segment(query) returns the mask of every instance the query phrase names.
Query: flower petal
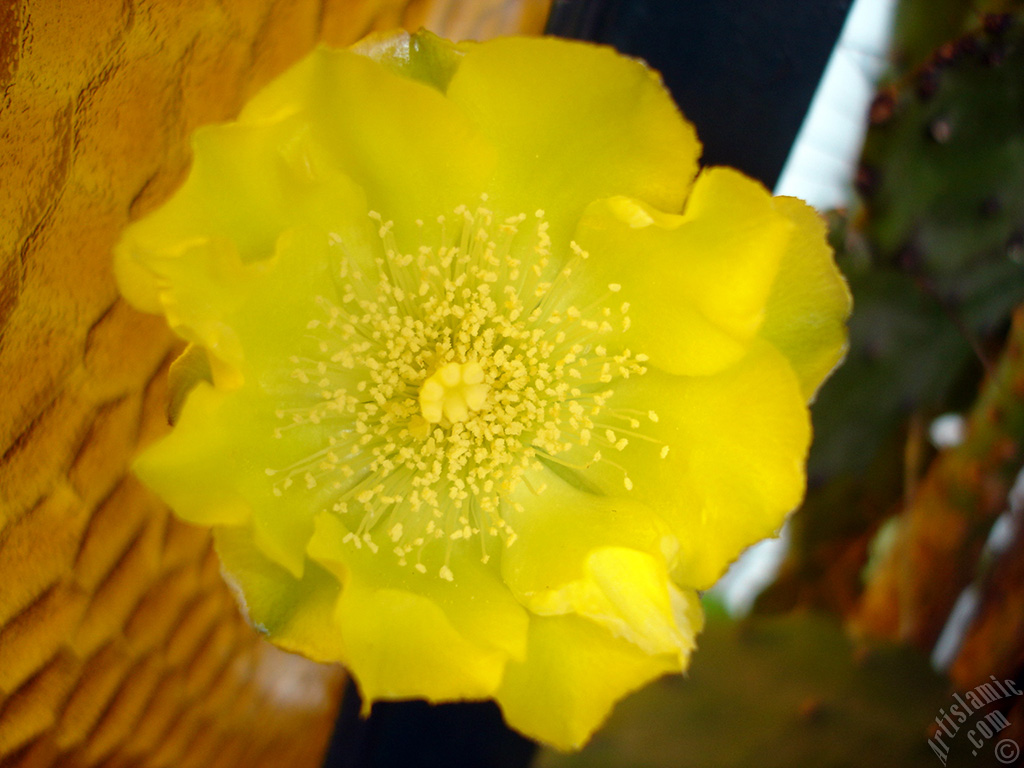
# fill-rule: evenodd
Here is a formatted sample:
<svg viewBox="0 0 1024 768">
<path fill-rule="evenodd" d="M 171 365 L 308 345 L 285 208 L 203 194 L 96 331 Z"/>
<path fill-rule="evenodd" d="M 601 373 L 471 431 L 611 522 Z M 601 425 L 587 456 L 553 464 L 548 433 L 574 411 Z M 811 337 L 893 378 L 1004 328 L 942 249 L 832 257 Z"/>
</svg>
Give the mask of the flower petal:
<svg viewBox="0 0 1024 768">
<path fill-rule="evenodd" d="M 220 456 L 229 460 L 236 455 L 233 450 L 234 436 L 231 430 L 235 426 L 226 415 L 226 407 L 232 402 L 229 394 L 215 389 L 205 382 L 198 382 L 192 390 L 175 427 L 169 434 L 151 446 L 137 458 L 133 466 L 134 473 L 152 489 L 187 522 L 205 525 L 236 525 L 248 522 L 251 512 L 249 505 L 224 480 L 225 474 Z M 181 477 L 189 477 L 189 482 L 182 482 Z"/>
<path fill-rule="evenodd" d="M 308 126 L 295 116 L 201 128 L 193 137 L 193 164 L 184 184 L 165 205 L 127 228 L 115 251 L 115 267 L 120 288 L 130 302 L 144 311 L 159 312 L 169 304 L 164 294 L 188 291 L 181 283 L 205 279 L 209 288 L 203 291 L 208 307 L 193 307 L 208 313 L 229 304 L 236 290 L 238 263 L 248 264 L 272 256 L 279 233 L 288 227 L 305 224 L 333 230 L 339 213 L 356 207 L 365 211 L 362 192 L 331 164 L 323 149 L 312 140 Z M 200 249 L 199 255 L 189 259 L 189 249 Z M 189 312 L 180 312 L 188 323 Z"/>
<path fill-rule="evenodd" d="M 273 258 L 263 264 L 259 274 L 252 277 L 238 306 L 225 320 L 238 339 L 239 358 L 231 361 L 247 375 L 256 377 L 265 389 L 288 393 L 297 389 L 292 374 L 295 367 L 291 360 L 316 348 L 310 326 L 325 326 L 329 318 L 328 306 L 341 304 L 338 292 L 339 268 L 343 263 L 350 269 L 355 268 L 372 277 L 378 272 L 372 258 L 383 254 L 366 218 L 361 216 L 347 220 L 341 213 L 330 231 L 305 228 L 287 230 L 279 238 Z M 336 370 L 331 373 L 336 380 L 343 375 L 341 370 Z"/>
<path fill-rule="evenodd" d="M 609 493 L 645 503 L 661 515 L 679 540 L 680 550 L 673 576 L 677 583 L 699 590 L 711 586 L 742 549 L 765 537 L 776 534 L 786 515 L 800 503 L 805 487 L 804 463 L 810 438 L 809 417 L 797 379 L 785 358 L 767 342 L 754 342 L 750 353 L 734 366 L 708 377 L 676 377 L 654 369 L 617 385 L 609 406 L 633 413 L 653 411 L 658 421 L 644 419 L 639 431 L 650 440 L 633 439 L 615 459 L 632 480 L 632 491 L 623 491 L 623 470 L 602 460 L 581 473 L 583 480 Z"/>
<path fill-rule="evenodd" d="M 607 717 L 615 703 L 624 696 L 663 674 L 681 670 L 679 657 L 671 654 L 651 655 L 624 640 L 612 636 L 608 631 L 585 619 L 569 616 L 537 617 L 531 620 L 526 661 L 510 663 L 496 696 L 507 722 L 514 728 L 531 737 L 564 750 L 579 749 Z"/>
<path fill-rule="evenodd" d="M 337 606 L 336 617 L 346 649 L 346 656 L 365 701 L 421 698 L 434 702 L 487 698 L 493 695 L 501 679 L 507 656 L 499 650 L 482 648 L 473 643 L 454 628 L 439 605 L 427 597 L 405 590 L 371 588 L 358 581 L 347 585 Z"/>
<path fill-rule="evenodd" d="M 307 564 L 300 579 L 264 555 L 254 542 L 251 530 L 245 527 L 219 527 L 214 529 L 214 541 L 224 576 L 233 589 L 241 607 L 249 621 L 281 647 L 319 661 L 333 663 L 344 660 L 345 652 L 334 618 L 334 609 L 339 595 L 339 584 L 335 577 L 315 564 Z"/>
<path fill-rule="evenodd" d="M 679 546 L 668 529 L 648 508 L 634 500 L 602 496 L 575 489 L 552 472 L 543 470 L 534 472 L 527 483 L 521 483 L 512 499 L 523 507 L 520 511 L 510 511 L 506 518 L 516 534 L 515 540 L 502 554 L 502 577 L 512 592 L 531 612 L 541 615 L 574 613 L 591 619 L 650 653 L 675 653 L 687 655 L 694 645 L 691 627 L 677 627 L 672 588 L 668 574 L 668 562 L 674 559 Z M 530 488 L 542 488 L 535 494 Z"/>
<path fill-rule="evenodd" d="M 436 216 L 450 214 L 460 204 L 473 204 L 484 189 L 493 163 L 493 150 L 460 111 L 433 87 L 395 74 L 385 66 L 349 51 L 320 48 L 256 95 L 235 123 L 202 128 L 193 136 L 193 164 L 186 182 L 164 206 L 128 228 L 116 251 L 116 269 L 120 288 L 131 303 L 148 312 L 162 311 L 161 293 L 175 289 L 181 270 L 167 268 L 186 248 L 211 240 L 230 257 L 246 263 L 270 257 L 281 230 L 312 223 L 329 232 L 336 227 L 338 215 L 369 206 L 397 223 L 394 236 L 406 251 L 441 239 Z M 231 280 L 223 279 L 214 284 L 231 297 Z M 215 307 L 221 306 L 216 291 L 207 291 Z"/>
<path fill-rule="evenodd" d="M 671 373 L 690 375 L 713 373 L 739 360 L 758 332 L 792 224 L 773 208 L 771 196 L 761 185 L 728 168 L 713 168 L 700 174 L 682 216 L 666 215 L 635 200 L 619 197 L 597 201 L 586 209 L 575 239 L 590 256 L 572 275 L 573 282 L 563 301 L 585 306 L 602 301 L 617 308 L 620 302 L 629 302 L 630 330 L 623 335 L 634 351 L 646 353 L 654 364 Z"/>
<path fill-rule="evenodd" d="M 584 588 L 576 593 L 575 613 L 593 620 L 607 629 L 615 636 L 628 640 L 649 654 L 678 654 L 684 666 L 695 646 L 695 634 L 700 629 L 681 619 L 680 609 L 689 607 L 698 600 L 694 591 L 683 593 L 671 583 L 664 558 L 620 547 L 608 547 L 593 551 L 587 559 L 587 581 L 580 583 Z"/>
<path fill-rule="evenodd" d="M 447 90 L 449 98 L 464 109 L 498 150 L 498 161 L 492 191 L 506 214 L 530 213 L 543 207 L 552 222 L 552 237 L 556 244 L 567 238 L 585 205 L 595 199 L 617 194 L 634 196 L 666 211 L 679 211 L 693 177 L 700 149 L 693 127 L 683 119 L 657 74 L 637 60 L 626 59 L 608 48 L 548 38 L 505 38 L 469 47 Z"/>
<path fill-rule="evenodd" d="M 232 242 L 219 238 L 190 240 L 161 252 L 136 250 L 133 246 L 119 247 L 115 267 L 121 289 L 128 301 L 144 310 L 164 313 L 171 328 L 181 337 L 208 350 L 213 373 L 226 382 L 238 377 L 222 369 L 218 364 L 224 361 L 238 361 L 241 357 L 241 348 L 237 334 L 223 319 L 243 302 L 246 288 L 253 275 L 253 269 L 243 265 Z"/>
<path fill-rule="evenodd" d="M 527 614 L 502 584 L 495 571 L 458 546 L 453 548 L 446 563 L 455 575 L 452 582 L 438 577 L 436 568 L 423 575 L 409 566 L 400 566 L 390 552 L 373 552 L 366 546 L 354 547 L 348 530 L 334 514 L 321 514 L 316 521 L 316 530 L 309 544 L 309 556 L 332 570 L 345 585 L 337 607 L 337 621 L 346 649 L 346 657 L 367 700 L 424 697 L 432 701 L 492 697 L 508 659 L 523 659 L 526 646 Z"/>
<path fill-rule="evenodd" d="M 505 515 L 517 538 L 502 554 L 502 577 L 519 600 L 533 607 L 533 601 L 553 589 L 585 577 L 587 556 L 597 549 L 613 546 L 626 547 L 648 553 L 666 552 L 666 557 L 671 556 L 676 545 L 670 531 L 651 510 L 635 499 L 600 495 L 578 490 L 549 470 L 534 470 L 517 486 L 511 500 L 523 506 L 521 511 L 508 510 Z"/>
<path fill-rule="evenodd" d="M 300 577 L 304 565 L 305 547 L 313 528 L 312 518 L 316 511 L 327 505 L 333 492 L 329 487 L 298 488 L 278 496 L 273 492 L 277 479 L 266 471 L 284 469 L 320 451 L 327 441 L 330 426 L 309 424 L 282 432 L 275 438 L 281 422 L 274 413 L 277 404 L 253 385 L 229 392 L 219 390 L 201 381 L 190 392 L 173 431 L 142 453 L 133 466 L 137 475 L 187 521 L 205 525 L 253 524 L 255 540 L 265 555 Z"/>
<path fill-rule="evenodd" d="M 326 151 L 333 165 L 351 178 L 365 191 L 369 207 L 396 222 L 395 233 L 403 247 L 412 250 L 421 243 L 404 240 L 406 230 L 418 235 L 412 224 L 422 218 L 429 234 L 435 232 L 435 216 L 449 215 L 459 204 L 473 205 L 484 190 L 495 161 L 494 149 L 467 118 L 449 99 L 429 85 L 396 74 L 386 66 L 354 52 L 321 47 L 258 93 L 246 106 L 238 119 L 245 124 L 293 115 L 309 128 L 310 142 Z"/>
<path fill-rule="evenodd" d="M 778 197 L 774 200 L 776 208 L 796 225 L 781 262 L 779 272 L 768 301 L 761 336 L 773 342 L 789 359 L 800 379 L 805 397 L 810 401 L 826 377 L 840 362 L 847 348 L 845 322 L 850 312 L 852 298 L 845 281 L 835 264 L 826 240 L 825 222 L 813 209 L 795 198 Z"/>
</svg>

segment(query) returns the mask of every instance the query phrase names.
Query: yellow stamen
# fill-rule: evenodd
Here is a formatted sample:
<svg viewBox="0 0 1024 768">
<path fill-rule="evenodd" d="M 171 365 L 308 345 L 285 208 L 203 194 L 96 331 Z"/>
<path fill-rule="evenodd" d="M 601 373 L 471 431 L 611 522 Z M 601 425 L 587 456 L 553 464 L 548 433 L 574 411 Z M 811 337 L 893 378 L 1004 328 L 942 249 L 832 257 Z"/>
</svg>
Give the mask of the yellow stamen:
<svg viewBox="0 0 1024 768">
<path fill-rule="evenodd" d="M 514 248 L 525 214 L 498 220 L 491 211 L 460 206 L 451 220 L 440 217 L 441 243 L 420 245 L 414 254 L 400 252 L 391 222 L 372 212 L 382 248 L 376 259 L 356 261 L 341 255 L 338 300 L 317 296 L 318 315 L 308 322 L 308 345 L 292 358 L 291 378 L 298 383 L 295 400 L 279 410 L 275 438 L 300 425 L 313 425 L 331 435 L 322 449 L 289 467 L 267 470 L 275 479 L 274 496 L 303 489 L 329 496 L 328 507 L 347 519 L 352 545 L 378 551 L 377 539 L 404 564 L 424 573 L 423 551 L 431 542 L 446 541 L 447 547 L 478 536 L 483 561 L 490 559 L 495 538 L 508 547 L 516 536 L 504 518 L 511 492 L 542 459 L 571 467 L 564 454 L 593 442 L 622 452 L 635 432 L 603 426 L 606 416 L 626 420 L 635 430 L 640 424 L 609 405 L 616 381 L 645 373 L 644 356 L 619 347 L 612 325 L 595 320 L 612 312 L 603 302 L 581 309 L 566 300 L 572 270 L 589 256 L 573 242 L 560 259 L 552 254 L 547 220 L 537 211 L 530 270 L 523 268 L 521 243 Z M 446 558 L 439 574 L 445 581 L 454 578 Z M 597 452 L 584 466 L 601 460 L 620 468 Z M 628 304 L 620 305 L 620 316 L 628 320 Z"/>
</svg>

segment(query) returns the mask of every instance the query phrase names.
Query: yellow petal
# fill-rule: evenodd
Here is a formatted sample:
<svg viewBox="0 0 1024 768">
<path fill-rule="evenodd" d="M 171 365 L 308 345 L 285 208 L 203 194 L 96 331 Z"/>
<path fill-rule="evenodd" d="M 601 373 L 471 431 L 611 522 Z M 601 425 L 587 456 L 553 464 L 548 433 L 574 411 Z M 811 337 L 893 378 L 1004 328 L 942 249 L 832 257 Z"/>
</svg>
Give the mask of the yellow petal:
<svg viewBox="0 0 1024 768">
<path fill-rule="evenodd" d="M 633 490 L 623 491 L 623 471 L 602 460 L 581 472 L 582 479 L 607 493 L 643 503 L 662 516 L 680 543 L 680 551 L 672 573 L 677 583 L 696 589 L 709 588 L 746 546 L 777 533 L 787 514 L 800 503 L 805 487 L 804 463 L 810 438 L 809 418 L 797 378 L 784 357 L 767 342 L 755 342 L 750 353 L 734 366 L 708 377 L 678 377 L 653 369 L 616 386 L 610 406 L 636 413 L 654 412 L 657 422 L 645 417 L 639 431 L 654 442 L 634 438 L 622 452 L 616 452 L 613 460 L 628 472 Z"/>
<path fill-rule="evenodd" d="M 185 307 L 171 323 L 190 325 L 192 304 L 166 297 L 181 291 L 179 280 L 198 280 L 196 273 L 213 269 L 203 265 L 174 266 L 188 248 L 216 249 L 214 256 L 222 262 L 234 259 L 247 263 L 271 257 L 279 234 L 291 226 L 314 225 L 328 232 L 369 207 L 397 223 L 393 232 L 405 251 L 441 239 L 437 215 L 451 216 L 455 206 L 477 203 L 493 164 L 493 151 L 462 113 L 432 87 L 395 74 L 385 66 L 353 52 L 320 48 L 256 95 L 235 123 L 199 129 L 193 138 L 194 159 L 187 181 L 164 206 L 128 228 L 115 252 L 115 268 L 121 290 L 131 303 L 147 312 L 161 312 L 167 305 Z M 220 317 L 235 289 L 230 274 L 212 283 L 203 312 Z M 185 337 L 206 344 L 206 338 Z"/>
<path fill-rule="evenodd" d="M 188 522 L 206 525 L 236 525 L 248 522 L 252 510 L 242 496 L 226 482 L 222 458 L 231 461 L 235 439 L 231 429 L 235 426 L 225 414 L 225 404 L 231 396 L 200 381 L 192 390 L 172 432 L 145 450 L 134 462 L 133 469 L 137 476 L 152 489 L 181 517 Z"/>
<path fill-rule="evenodd" d="M 194 137 L 195 160 L 187 182 L 164 207 L 129 227 L 115 250 L 115 273 L 125 298 L 143 310 L 164 312 L 172 328 L 182 337 L 204 346 L 209 352 L 215 380 L 222 386 L 239 386 L 244 350 L 233 315 L 250 301 L 247 296 L 271 264 L 281 232 L 290 226 L 312 226 L 325 237 L 352 239 L 350 250 L 357 251 L 366 238 L 357 232 L 357 224 L 367 229 L 366 208 L 361 191 L 342 175 L 326 170 L 311 180 L 284 159 L 282 147 L 295 146 L 295 137 L 306 135 L 293 121 L 265 124 L 216 126 L 201 130 Z"/>
<path fill-rule="evenodd" d="M 256 629 L 265 634 L 279 646 L 321 662 L 334 663 L 345 660 L 345 653 L 334 617 L 334 610 L 340 589 L 337 578 L 315 564 L 307 564 L 300 579 L 263 554 L 253 539 L 251 530 L 245 527 L 218 527 L 214 531 L 215 546 L 227 583 L 232 586 L 243 612 Z"/>
<path fill-rule="evenodd" d="M 238 361 L 233 361 L 247 376 L 256 377 L 264 389 L 276 391 L 296 389 L 294 357 L 308 356 L 317 343 L 312 336 L 331 337 L 322 330 L 330 320 L 330 307 L 342 304 L 336 282 L 341 265 L 362 270 L 368 279 L 375 279 L 378 270 L 371 259 L 381 254 L 380 244 L 362 216 L 346 222 L 340 214 L 335 226 L 328 231 L 307 228 L 287 230 L 279 238 L 274 257 L 263 264 L 260 274 L 251 279 L 238 306 L 225 320 L 237 337 L 240 351 Z M 346 378 L 341 370 L 333 370 L 332 377 L 334 387 Z"/>
<path fill-rule="evenodd" d="M 127 228 L 115 251 L 115 269 L 121 291 L 136 307 L 156 313 L 170 304 L 165 296 L 189 290 L 180 283 L 205 277 L 207 307 L 196 307 L 199 311 L 220 312 L 237 289 L 237 261 L 246 264 L 271 257 L 281 230 L 308 223 L 330 231 L 339 213 L 362 203 L 361 193 L 331 162 L 322 148 L 311 137 L 309 126 L 296 116 L 201 128 L 193 137 L 193 163 L 185 183 L 165 205 Z M 190 249 L 199 249 L 199 255 L 187 261 Z M 181 312 L 187 324 L 188 312 Z"/>
<path fill-rule="evenodd" d="M 563 750 L 579 749 L 603 722 L 619 699 L 661 675 L 681 669 L 679 657 L 674 655 L 649 655 L 629 642 L 613 637 L 608 631 L 585 619 L 571 616 L 538 617 L 531 620 L 527 656 L 523 663 L 510 663 L 496 697 L 506 720 L 512 727 L 531 737 Z"/>
<path fill-rule="evenodd" d="M 847 346 L 845 322 L 850 312 L 852 299 L 846 283 L 834 262 L 825 237 L 825 222 L 815 211 L 796 198 L 775 198 L 775 209 L 787 216 L 795 226 L 783 256 L 778 275 L 769 298 L 761 336 L 773 342 L 789 359 L 800 379 L 805 398 L 811 400 L 826 376 L 841 362 Z"/>
<path fill-rule="evenodd" d="M 131 304 L 147 311 L 164 313 L 171 328 L 181 337 L 193 343 L 201 345 L 211 353 L 211 360 L 236 360 L 241 358 L 241 350 L 237 335 L 224 318 L 242 302 L 251 271 L 242 264 L 233 243 L 221 238 L 191 240 L 165 248 L 161 252 L 137 250 L 127 239 L 118 247 L 115 271 L 121 291 Z"/>
<path fill-rule="evenodd" d="M 227 393 L 200 381 L 188 396 L 174 431 L 141 453 L 134 468 L 139 478 L 159 494 L 179 516 L 190 522 L 207 525 L 236 525 L 247 523 L 254 527 L 254 539 L 263 553 L 299 577 L 304 566 L 306 544 L 313 530 L 312 516 L 328 502 L 335 491 L 324 485 L 306 488 L 303 467 L 307 459 L 321 451 L 332 429 L 329 424 L 307 424 L 278 432 L 283 422 L 274 412 L 282 405 L 251 384 Z M 299 464 L 294 487 L 278 496 L 273 491 L 294 465 Z"/>
<path fill-rule="evenodd" d="M 534 471 L 527 482 L 520 484 L 512 500 L 521 505 L 521 511 L 510 511 L 506 517 L 517 537 L 502 555 L 502 577 L 517 599 L 536 614 L 549 615 L 572 613 L 587 617 L 649 653 L 676 653 L 685 656 L 692 650 L 694 630 L 688 626 L 679 626 L 674 604 L 678 596 L 668 577 L 668 563 L 674 560 L 679 546 L 665 525 L 648 508 L 634 500 L 602 496 L 575 489 L 549 470 Z"/>
<path fill-rule="evenodd" d="M 468 640 L 454 628 L 439 605 L 427 598 L 410 591 L 370 588 L 357 581 L 347 585 L 337 607 L 336 618 L 346 649 L 346 658 L 365 701 L 421 698 L 433 702 L 487 698 L 493 695 L 501 679 L 507 656 L 498 650 L 481 648 Z"/>
<path fill-rule="evenodd" d="M 676 545 L 670 531 L 652 511 L 636 499 L 600 495 L 578 490 L 549 470 L 534 470 L 517 487 L 511 500 L 523 507 L 521 511 L 510 510 L 506 516 L 517 538 L 503 553 L 501 564 L 502 576 L 517 598 L 533 609 L 547 592 L 585 577 L 587 557 L 596 549 L 612 546 L 628 547 L 646 553 L 665 553 L 664 558 L 673 556 Z"/>
<path fill-rule="evenodd" d="M 699 175 L 683 215 L 666 215 L 638 201 L 620 197 L 595 202 L 586 211 L 575 238 L 590 257 L 574 270 L 571 290 L 562 301 L 584 306 L 603 301 L 617 316 L 620 303 L 628 302 L 629 330 L 621 336 L 635 352 L 645 352 L 654 364 L 672 373 L 691 375 L 715 373 L 742 357 L 761 326 L 767 301 L 792 224 L 773 209 L 771 196 L 761 185 L 730 169 L 714 168 Z"/>
<path fill-rule="evenodd" d="M 630 641 L 649 654 L 678 654 L 684 666 L 695 646 L 695 637 L 699 627 L 692 626 L 687 619 L 687 609 L 697 600 L 695 591 L 682 592 L 671 583 L 664 558 L 620 547 L 608 547 L 593 551 L 587 559 L 587 579 L 579 583 L 582 588 L 575 595 L 575 613 L 589 618 L 609 630 L 614 636 Z"/>
<path fill-rule="evenodd" d="M 679 211 L 693 177 L 700 148 L 693 127 L 684 120 L 657 75 L 637 61 L 625 58 L 608 48 L 548 38 L 504 38 L 469 47 L 448 88 L 448 97 L 463 109 L 498 150 L 499 161 L 492 186 L 493 198 L 504 214 L 528 213 L 542 207 L 552 220 L 552 237 L 557 244 L 569 236 L 585 205 L 594 199 L 618 194 L 634 196 L 666 211 Z"/>
<path fill-rule="evenodd" d="M 495 160 L 493 148 L 456 106 L 430 85 L 395 74 L 386 66 L 354 52 L 321 47 L 258 93 L 244 108 L 239 121 L 246 123 L 280 119 L 286 114 L 308 126 L 310 143 L 325 150 L 332 166 L 353 179 L 365 192 L 369 207 L 395 222 L 395 234 L 404 249 L 413 249 L 420 244 L 420 233 L 437 234 L 435 218 L 439 215 L 450 216 L 456 205 L 473 205 L 484 190 Z M 424 230 L 413 227 L 417 219 L 424 220 Z"/>
<path fill-rule="evenodd" d="M 334 514 L 322 514 L 316 520 L 316 531 L 309 545 L 309 555 L 333 571 L 344 584 L 336 614 L 349 666 L 366 699 L 425 698 L 432 701 L 493 697 L 507 660 L 524 658 L 528 617 L 498 578 L 496 570 L 481 563 L 479 557 L 454 546 L 446 563 L 454 575 L 451 582 L 438 576 L 437 553 L 431 553 L 429 573 L 418 573 L 411 565 L 401 566 L 390 552 L 354 546 L 348 531 Z"/>
</svg>

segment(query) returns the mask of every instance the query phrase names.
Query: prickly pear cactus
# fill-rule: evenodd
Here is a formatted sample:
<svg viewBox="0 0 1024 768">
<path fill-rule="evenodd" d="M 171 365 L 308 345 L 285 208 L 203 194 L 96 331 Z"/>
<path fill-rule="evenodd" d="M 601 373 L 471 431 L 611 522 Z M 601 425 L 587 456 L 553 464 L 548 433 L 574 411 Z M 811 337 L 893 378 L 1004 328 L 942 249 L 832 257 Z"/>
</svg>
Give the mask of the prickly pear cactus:
<svg viewBox="0 0 1024 768">
<path fill-rule="evenodd" d="M 1021 10 L 1024 4 L 1019 0 L 910 0 L 901 0 L 896 7 L 892 46 L 890 58 L 896 75 L 916 70 L 942 46 L 974 32 L 989 18 Z"/>
<path fill-rule="evenodd" d="M 874 120 L 864 148 L 859 180 L 864 200 L 864 233 L 878 265 L 894 268 L 914 278 L 919 290 L 935 299 L 970 332 L 983 335 L 997 329 L 1024 294 L 1024 134 L 1020 120 L 1024 110 L 1024 25 L 1014 16 L 991 17 L 984 29 L 943 47 L 902 88 L 885 92 L 875 101 Z"/>
</svg>

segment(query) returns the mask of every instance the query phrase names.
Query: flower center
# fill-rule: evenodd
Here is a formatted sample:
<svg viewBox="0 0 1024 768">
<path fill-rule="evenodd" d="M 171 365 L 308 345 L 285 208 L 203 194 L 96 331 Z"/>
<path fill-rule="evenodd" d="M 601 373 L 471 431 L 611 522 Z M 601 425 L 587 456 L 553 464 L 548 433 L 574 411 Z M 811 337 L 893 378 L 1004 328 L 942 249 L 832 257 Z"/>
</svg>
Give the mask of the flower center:
<svg viewBox="0 0 1024 768">
<path fill-rule="evenodd" d="M 522 214 L 499 221 L 483 206 L 472 212 L 462 205 L 453 223 L 439 217 L 444 240 L 439 247 L 424 245 L 411 255 L 399 251 L 390 223 L 375 214 L 384 253 L 374 259 L 352 259 L 337 235 L 330 239 L 341 251 L 336 298 L 315 297 L 320 314 L 308 323 L 303 353 L 292 357 L 292 401 L 276 413 L 284 423 L 274 435 L 296 428 L 314 428 L 325 436 L 323 449 L 284 469 L 267 469 L 279 496 L 300 481 L 318 497 L 312 502 L 340 514 L 351 532 L 346 540 L 376 552 L 385 537 L 399 561 L 426 572 L 422 554 L 431 541 L 446 540 L 448 552 L 455 541 L 477 539 L 485 563 L 497 541 L 509 546 L 516 536 L 506 521 L 512 491 L 525 479 L 525 472 L 545 465 L 570 474 L 602 461 L 621 473 L 626 490 L 633 487 L 627 471 L 608 457 L 625 448 L 631 438 L 651 440 L 640 432 L 640 418 L 657 419 L 656 414 L 629 414 L 608 406 L 615 381 L 644 373 L 646 357 L 618 347 L 618 334 L 629 328 L 628 304 L 577 309 L 568 296 L 569 276 L 589 256 L 574 243 L 560 267 L 552 265 L 548 224 L 539 210 L 532 239 L 518 232 L 528 217 Z M 620 285 L 610 285 L 606 297 L 611 305 Z M 452 576 L 446 555 L 441 577 Z"/>
<path fill-rule="evenodd" d="M 466 363 L 446 363 L 424 381 L 419 391 L 419 402 L 421 414 L 426 421 L 431 424 L 440 423 L 444 418 L 453 423 L 466 421 L 472 412 L 480 411 L 484 407 L 490 387 L 484 382 L 485 374 L 483 367 L 478 363 L 474 361 Z"/>
</svg>

